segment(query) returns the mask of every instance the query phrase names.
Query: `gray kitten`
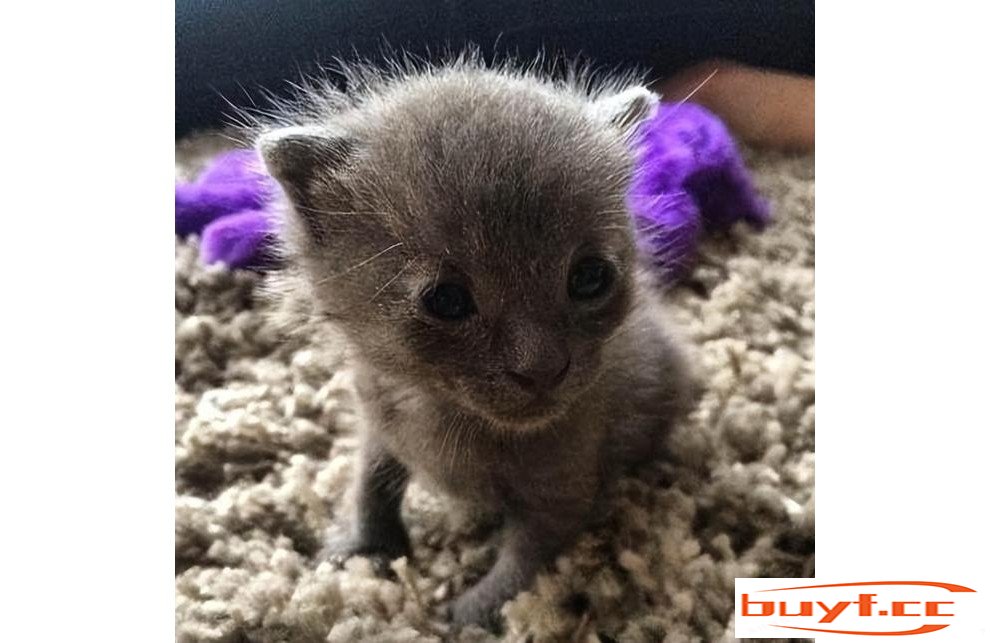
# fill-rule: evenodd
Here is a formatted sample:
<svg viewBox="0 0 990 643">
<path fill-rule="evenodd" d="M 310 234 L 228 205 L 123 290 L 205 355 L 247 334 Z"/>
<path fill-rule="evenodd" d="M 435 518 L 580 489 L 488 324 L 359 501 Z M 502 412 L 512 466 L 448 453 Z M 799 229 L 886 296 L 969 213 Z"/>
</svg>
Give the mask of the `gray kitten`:
<svg viewBox="0 0 990 643">
<path fill-rule="evenodd" d="M 618 469 L 652 457 L 667 428 L 689 408 L 692 390 L 684 361 L 664 319 L 655 288 L 638 258 L 625 196 L 632 165 L 629 135 L 636 123 L 656 109 L 656 96 L 644 88 L 610 81 L 594 85 L 578 78 L 556 83 L 534 73 L 461 60 L 443 66 L 378 75 L 366 70 L 353 73 L 348 95 L 326 88 L 310 92 L 305 103 L 259 136 L 256 146 L 286 195 L 283 237 L 289 268 L 279 288 L 309 300 L 318 316 L 343 334 L 354 358 L 364 423 L 354 514 L 345 539 L 328 544 L 330 555 L 407 555 L 411 547 L 399 511 L 409 475 L 421 475 L 452 495 L 487 506 L 504 516 L 504 538 L 493 569 L 452 604 L 454 623 L 494 624 L 500 605 L 530 584 L 537 572 L 567 546 L 587 522 L 604 484 Z"/>
</svg>

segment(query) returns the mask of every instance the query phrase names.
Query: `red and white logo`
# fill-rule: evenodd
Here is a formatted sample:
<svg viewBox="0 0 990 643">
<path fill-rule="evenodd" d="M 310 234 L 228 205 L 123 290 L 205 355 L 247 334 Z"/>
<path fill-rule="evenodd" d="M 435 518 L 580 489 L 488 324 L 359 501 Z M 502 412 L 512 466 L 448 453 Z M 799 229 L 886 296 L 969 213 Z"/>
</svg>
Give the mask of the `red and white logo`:
<svg viewBox="0 0 990 643">
<path fill-rule="evenodd" d="M 823 582 L 816 579 L 759 579 L 737 578 L 736 586 L 735 634 L 737 638 L 821 637 L 827 635 L 842 635 L 847 638 L 859 636 L 908 636 L 934 633 L 946 630 L 967 616 L 966 609 L 973 606 L 969 598 L 976 590 L 959 584 L 928 581 Z M 975 621 L 977 614 L 971 613 L 968 618 Z"/>
</svg>

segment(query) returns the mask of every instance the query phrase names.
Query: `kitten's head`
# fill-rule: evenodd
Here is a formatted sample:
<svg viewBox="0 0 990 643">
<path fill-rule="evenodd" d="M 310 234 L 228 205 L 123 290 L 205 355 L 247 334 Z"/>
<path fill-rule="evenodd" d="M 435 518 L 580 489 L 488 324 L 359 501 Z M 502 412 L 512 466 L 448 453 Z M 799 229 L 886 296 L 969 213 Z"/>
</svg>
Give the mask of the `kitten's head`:
<svg viewBox="0 0 990 643">
<path fill-rule="evenodd" d="M 457 405 L 507 427 L 535 427 L 560 414 L 596 380 L 600 370 L 603 345 L 625 320 L 632 298 L 635 250 L 624 198 L 632 165 L 627 136 L 636 123 L 653 110 L 656 98 L 640 86 L 591 98 L 575 87 L 541 81 L 530 75 L 471 68 L 446 68 L 387 82 L 325 116 L 262 134 L 257 144 L 271 174 L 281 183 L 287 197 L 284 237 L 287 251 L 321 314 L 343 328 L 361 356 L 386 373 L 408 378 Z"/>
</svg>

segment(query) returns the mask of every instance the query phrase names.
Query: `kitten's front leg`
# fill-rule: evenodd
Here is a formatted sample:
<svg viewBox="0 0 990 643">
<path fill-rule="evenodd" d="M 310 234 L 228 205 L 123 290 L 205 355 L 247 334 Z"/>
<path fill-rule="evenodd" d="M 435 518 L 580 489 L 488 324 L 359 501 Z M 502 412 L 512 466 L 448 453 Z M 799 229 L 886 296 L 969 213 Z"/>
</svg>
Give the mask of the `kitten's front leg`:
<svg viewBox="0 0 990 643">
<path fill-rule="evenodd" d="M 410 554 L 410 545 L 407 533 L 401 521 L 400 507 L 409 476 L 405 467 L 392 456 L 375 436 L 367 435 L 359 455 L 359 469 L 354 485 L 354 509 L 350 523 L 343 534 L 329 537 L 321 558 L 341 563 L 352 555 L 359 555 L 384 558 L 389 560 Z"/>
<path fill-rule="evenodd" d="M 504 540 L 495 563 L 489 572 L 476 584 L 453 602 L 452 619 L 459 628 L 473 623 L 488 628 L 496 626 L 499 620 L 499 610 L 505 602 L 530 586 L 538 572 L 567 546 L 583 526 L 587 508 L 584 503 L 553 512 L 548 508 L 545 513 L 509 517 Z"/>
</svg>

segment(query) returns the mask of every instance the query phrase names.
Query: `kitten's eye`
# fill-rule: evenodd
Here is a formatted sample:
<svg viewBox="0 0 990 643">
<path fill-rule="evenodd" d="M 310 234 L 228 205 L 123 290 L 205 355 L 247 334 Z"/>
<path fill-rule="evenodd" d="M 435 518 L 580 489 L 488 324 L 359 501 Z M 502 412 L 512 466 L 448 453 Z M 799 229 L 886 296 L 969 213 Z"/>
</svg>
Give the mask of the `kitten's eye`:
<svg viewBox="0 0 990 643">
<path fill-rule="evenodd" d="M 611 264 L 603 259 L 592 257 L 580 260 L 572 268 L 568 280 L 568 292 L 570 297 L 575 300 L 588 300 L 602 296 L 607 292 L 613 281 L 613 270 Z"/>
<path fill-rule="evenodd" d="M 451 321 L 463 319 L 473 314 L 476 310 L 471 294 L 467 289 L 457 284 L 445 283 L 436 286 L 423 294 L 421 300 L 427 312 L 438 318 Z"/>
</svg>

